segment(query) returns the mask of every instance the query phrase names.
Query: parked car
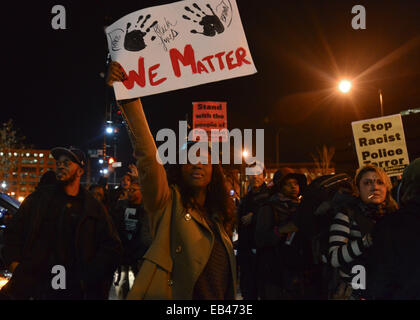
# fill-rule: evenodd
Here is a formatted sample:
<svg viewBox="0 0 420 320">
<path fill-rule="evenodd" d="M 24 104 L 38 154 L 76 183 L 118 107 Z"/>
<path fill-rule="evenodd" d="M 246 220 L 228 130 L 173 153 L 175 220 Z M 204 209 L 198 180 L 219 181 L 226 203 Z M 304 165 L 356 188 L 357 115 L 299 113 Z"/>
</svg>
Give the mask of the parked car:
<svg viewBox="0 0 420 320">
<path fill-rule="evenodd" d="M 19 208 L 20 202 L 12 197 L 4 193 L 0 193 L 0 253 L 2 249 L 3 245 L 3 235 L 4 231 L 7 227 L 8 223 L 13 216 Z M 3 261 L 0 254 L 0 289 L 7 283 L 11 276 L 11 274 L 7 271 Z"/>
</svg>

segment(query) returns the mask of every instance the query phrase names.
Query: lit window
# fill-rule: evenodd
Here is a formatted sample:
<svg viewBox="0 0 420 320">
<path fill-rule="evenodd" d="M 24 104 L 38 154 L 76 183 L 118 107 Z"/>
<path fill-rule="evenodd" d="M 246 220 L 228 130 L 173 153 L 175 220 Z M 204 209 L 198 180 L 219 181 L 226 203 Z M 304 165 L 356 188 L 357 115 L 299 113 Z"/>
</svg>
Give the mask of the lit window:
<svg viewBox="0 0 420 320">
<path fill-rule="evenodd" d="M 43 153 L 40 153 L 39 156 L 40 157 L 42 158 L 44 155 Z"/>
<path fill-rule="evenodd" d="M 34 157 L 37 157 L 39 155 L 36 153 L 34 153 Z"/>
<path fill-rule="evenodd" d="M 8 156 L 12 156 L 12 153 L 10 152 L 9 151 Z"/>
<path fill-rule="evenodd" d="M 0 152 L 0 156 L 3 156 L 5 154 L 2 152 Z"/>
<path fill-rule="evenodd" d="M 19 155 L 15 152 L 13 155 L 16 157 Z"/>
<path fill-rule="evenodd" d="M 30 153 L 26 153 L 26 156 L 29 157 L 30 157 Z"/>
</svg>

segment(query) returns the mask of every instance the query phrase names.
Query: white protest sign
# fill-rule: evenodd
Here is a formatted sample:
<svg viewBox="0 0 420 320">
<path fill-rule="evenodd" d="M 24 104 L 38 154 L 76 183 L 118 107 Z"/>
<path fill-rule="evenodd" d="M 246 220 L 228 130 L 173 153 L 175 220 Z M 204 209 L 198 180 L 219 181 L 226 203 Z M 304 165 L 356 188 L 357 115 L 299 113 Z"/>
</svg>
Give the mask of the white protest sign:
<svg viewBox="0 0 420 320">
<path fill-rule="evenodd" d="M 353 132 L 359 164 L 360 167 L 369 164 L 374 164 L 384 169 L 388 176 L 394 176 L 402 174 L 403 170 L 409 164 L 409 160 L 401 116 L 399 114 L 383 117 L 353 122 L 352 123 Z"/>
<path fill-rule="evenodd" d="M 145 96 L 222 80 L 253 74 L 257 72 L 250 53 L 235 0 L 186 0 L 170 4 L 152 7 L 134 12 L 125 16 L 105 29 L 110 54 L 113 61 L 120 62 L 129 80 L 114 83 L 114 88 L 117 99 L 126 99 Z"/>
</svg>

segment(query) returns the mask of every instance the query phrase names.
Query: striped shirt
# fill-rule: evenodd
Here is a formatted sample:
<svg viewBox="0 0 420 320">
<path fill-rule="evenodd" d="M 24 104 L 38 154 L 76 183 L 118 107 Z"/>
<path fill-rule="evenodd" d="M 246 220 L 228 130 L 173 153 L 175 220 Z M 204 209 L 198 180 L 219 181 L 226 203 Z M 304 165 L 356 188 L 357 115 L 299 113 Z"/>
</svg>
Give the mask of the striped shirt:
<svg viewBox="0 0 420 320">
<path fill-rule="evenodd" d="M 351 272 L 353 266 L 357 264 L 358 258 L 360 258 L 368 246 L 366 236 L 362 236 L 360 229 L 354 219 L 350 219 L 347 213 L 339 212 L 335 215 L 330 227 L 329 236 L 329 254 L 330 262 L 332 266 L 339 269 L 339 273 L 343 280 L 350 284 L 353 276 Z"/>
</svg>

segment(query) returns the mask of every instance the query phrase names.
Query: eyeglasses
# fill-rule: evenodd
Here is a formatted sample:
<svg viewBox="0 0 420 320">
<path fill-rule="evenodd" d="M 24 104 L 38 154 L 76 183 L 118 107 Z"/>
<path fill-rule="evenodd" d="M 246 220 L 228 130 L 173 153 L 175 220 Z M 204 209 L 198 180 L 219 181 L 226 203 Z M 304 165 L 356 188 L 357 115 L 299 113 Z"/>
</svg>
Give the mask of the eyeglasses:
<svg viewBox="0 0 420 320">
<path fill-rule="evenodd" d="M 66 167 L 69 167 L 73 161 L 66 159 L 68 160 L 60 161 L 56 161 L 56 166 L 59 167 L 62 165 Z"/>
</svg>

